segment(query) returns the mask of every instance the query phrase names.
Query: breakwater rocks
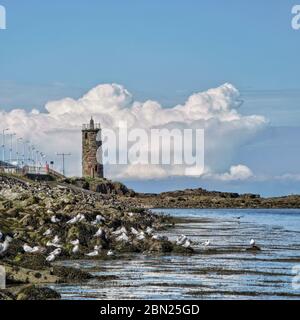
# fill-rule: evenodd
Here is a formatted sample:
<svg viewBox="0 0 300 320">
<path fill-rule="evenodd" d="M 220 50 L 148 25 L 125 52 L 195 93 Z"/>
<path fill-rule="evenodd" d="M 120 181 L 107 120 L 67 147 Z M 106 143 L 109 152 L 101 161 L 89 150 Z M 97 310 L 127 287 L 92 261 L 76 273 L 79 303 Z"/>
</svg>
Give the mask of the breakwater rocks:
<svg viewBox="0 0 300 320">
<path fill-rule="evenodd" d="M 8 287 L 15 288 L 0 292 L 0 298 L 25 299 L 42 299 L 48 296 L 53 300 L 60 297 L 44 286 L 48 283 L 88 281 L 92 275 L 76 269 L 55 266 L 55 261 L 59 260 L 82 259 L 117 259 L 120 255 L 133 252 L 146 252 L 151 254 L 172 252 L 187 254 L 194 252 L 190 245 L 178 245 L 159 235 L 159 231 L 172 226 L 173 222 L 171 218 L 151 213 L 140 206 L 132 207 L 132 203 L 120 198 L 119 194 L 102 194 L 83 189 L 79 185 L 53 182 L 27 182 L 11 177 L 3 175 L 0 179 L 0 265 L 5 267 Z M 126 194 L 126 189 L 120 186 Z M 19 290 L 16 294 L 16 285 Z"/>
</svg>

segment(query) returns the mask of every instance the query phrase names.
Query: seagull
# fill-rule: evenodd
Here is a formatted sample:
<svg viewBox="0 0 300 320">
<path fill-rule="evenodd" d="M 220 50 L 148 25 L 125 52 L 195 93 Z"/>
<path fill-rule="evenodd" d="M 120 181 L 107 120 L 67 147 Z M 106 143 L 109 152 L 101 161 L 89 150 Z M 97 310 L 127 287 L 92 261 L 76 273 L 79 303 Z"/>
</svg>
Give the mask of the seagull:
<svg viewBox="0 0 300 320">
<path fill-rule="evenodd" d="M 95 221 L 92 222 L 93 225 L 102 223 L 102 222 L 106 220 L 102 215 L 97 215 Z"/>
<path fill-rule="evenodd" d="M 149 235 L 152 235 L 153 231 L 153 229 L 149 227 L 148 226 L 145 232 Z"/>
<path fill-rule="evenodd" d="M 187 240 L 188 240 L 186 236 L 184 235 L 182 235 L 178 237 L 176 241 L 176 244 L 179 245 L 183 245 L 186 241 Z"/>
<path fill-rule="evenodd" d="M 153 234 L 152 239 L 157 240 L 161 240 L 161 236 L 159 235 L 154 235 Z"/>
<path fill-rule="evenodd" d="M 129 240 L 128 236 L 124 233 L 122 233 L 118 238 L 117 236 L 116 241 L 121 241 L 128 242 Z"/>
<path fill-rule="evenodd" d="M 116 235 L 121 235 L 123 233 L 127 234 L 127 231 L 125 227 L 123 227 L 113 232 L 112 233 Z"/>
<path fill-rule="evenodd" d="M 182 247 L 187 248 L 188 248 L 192 245 L 191 244 L 190 240 L 187 239 L 183 245 L 182 243 Z"/>
<path fill-rule="evenodd" d="M 209 240 L 207 240 L 202 244 L 206 247 L 210 246 L 210 244 L 211 244 Z"/>
<path fill-rule="evenodd" d="M 78 245 L 80 244 L 78 243 L 80 243 L 78 239 L 75 240 L 70 242 L 71 244 L 75 246 Z"/>
<path fill-rule="evenodd" d="M 72 253 L 75 254 L 79 252 L 79 245 L 75 245 L 72 250 Z"/>
<path fill-rule="evenodd" d="M 256 244 L 256 243 L 254 239 L 252 239 L 250 240 L 250 244 L 253 248 Z"/>
<path fill-rule="evenodd" d="M 59 220 L 55 215 L 51 217 L 51 221 L 52 223 L 56 223 L 60 222 L 60 218 Z"/>
<path fill-rule="evenodd" d="M 92 257 L 100 255 L 99 254 L 99 250 L 96 250 L 94 247 L 94 251 L 93 251 L 89 253 L 85 255 L 91 257 Z"/>
<path fill-rule="evenodd" d="M 74 217 L 65 223 L 68 224 L 74 224 L 78 222 L 78 219 L 76 215 L 75 217 Z"/>
<path fill-rule="evenodd" d="M 139 233 L 135 228 L 131 227 L 131 233 L 135 235 L 138 235 Z"/>
<path fill-rule="evenodd" d="M 2 243 L 0 243 L 0 254 L 1 254 L 5 253 L 8 249 L 9 248 L 9 244 L 11 243 L 13 239 L 10 237 L 8 236 L 4 239 L 6 240 Z"/>
<path fill-rule="evenodd" d="M 103 229 L 99 228 L 97 232 L 95 233 L 94 237 L 101 237 L 105 234 L 104 233 Z"/>
<path fill-rule="evenodd" d="M 25 253 L 32 253 L 33 248 L 26 244 L 23 245 L 23 251 L 24 249 Z"/>
<path fill-rule="evenodd" d="M 59 244 L 60 240 L 60 238 L 56 235 L 52 241 L 53 242 L 49 241 L 47 242 L 46 246 L 51 247 L 51 246 L 53 247 L 60 248 L 63 246 Z"/>
<path fill-rule="evenodd" d="M 50 229 L 46 230 L 43 234 L 43 236 L 50 236 L 52 233 L 52 231 L 53 230 Z"/>
<path fill-rule="evenodd" d="M 116 254 L 111 250 L 110 249 L 107 253 L 107 256 L 113 256 Z"/>
<path fill-rule="evenodd" d="M 46 261 L 49 262 L 53 262 L 56 258 L 57 257 L 53 254 L 49 254 L 51 255 L 47 256 Z"/>
<path fill-rule="evenodd" d="M 60 238 L 56 235 L 52 241 L 54 244 L 58 244 L 60 242 Z"/>
<path fill-rule="evenodd" d="M 77 216 L 78 222 L 81 222 L 85 220 L 86 219 L 84 215 L 82 214 L 78 214 Z"/>
<path fill-rule="evenodd" d="M 138 240 L 144 240 L 145 239 L 145 235 L 143 231 L 141 231 L 137 237 Z"/>
<path fill-rule="evenodd" d="M 59 248 L 55 249 L 52 253 L 51 251 L 50 255 L 54 255 L 57 256 L 61 254 L 62 250 L 61 248 Z"/>
</svg>

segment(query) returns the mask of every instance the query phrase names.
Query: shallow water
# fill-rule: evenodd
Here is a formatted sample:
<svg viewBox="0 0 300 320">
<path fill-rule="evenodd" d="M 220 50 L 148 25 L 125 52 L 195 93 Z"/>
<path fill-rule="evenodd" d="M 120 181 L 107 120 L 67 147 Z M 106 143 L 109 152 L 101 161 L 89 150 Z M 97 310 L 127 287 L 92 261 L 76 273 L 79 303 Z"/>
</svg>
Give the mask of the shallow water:
<svg viewBox="0 0 300 320">
<path fill-rule="evenodd" d="M 57 285 L 51 286 L 62 294 L 63 299 L 300 299 L 300 283 L 295 276 L 294 267 L 300 266 L 300 210 L 239 210 L 163 209 L 155 211 L 164 212 L 171 215 L 191 218 L 193 222 L 181 224 L 165 233 L 170 239 L 176 239 L 177 235 L 185 234 L 197 244 L 193 246 L 196 250 L 197 254 L 186 256 L 158 256 L 134 255 L 111 261 L 72 261 L 63 263 L 90 271 L 95 275 L 116 275 L 120 279 L 101 282 L 93 280 L 83 285 Z M 247 252 L 251 238 L 255 239 L 263 251 L 255 252 Z M 209 248 L 205 248 L 202 244 L 205 240 L 210 240 L 211 244 Z"/>
</svg>

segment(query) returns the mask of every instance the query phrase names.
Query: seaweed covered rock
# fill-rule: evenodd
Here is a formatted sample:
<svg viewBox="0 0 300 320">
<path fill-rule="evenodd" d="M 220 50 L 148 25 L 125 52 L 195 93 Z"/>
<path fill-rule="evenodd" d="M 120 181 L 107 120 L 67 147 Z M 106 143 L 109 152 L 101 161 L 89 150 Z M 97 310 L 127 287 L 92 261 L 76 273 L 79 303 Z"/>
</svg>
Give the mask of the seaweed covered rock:
<svg viewBox="0 0 300 320">
<path fill-rule="evenodd" d="M 30 285 L 20 290 L 16 296 L 16 300 L 57 300 L 61 299 L 61 298 L 60 294 L 53 290 L 49 288 L 45 287 L 44 288 L 38 287 L 34 285 Z"/>
</svg>

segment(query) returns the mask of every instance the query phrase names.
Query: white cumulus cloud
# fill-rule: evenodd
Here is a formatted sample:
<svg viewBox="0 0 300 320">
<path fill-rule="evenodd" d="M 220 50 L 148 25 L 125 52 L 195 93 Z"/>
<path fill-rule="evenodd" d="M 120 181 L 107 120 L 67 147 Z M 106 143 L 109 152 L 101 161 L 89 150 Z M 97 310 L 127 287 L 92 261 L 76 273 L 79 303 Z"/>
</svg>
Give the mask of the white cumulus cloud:
<svg viewBox="0 0 300 320">
<path fill-rule="evenodd" d="M 79 99 L 66 98 L 61 100 L 48 102 L 45 107 L 45 113 L 34 110 L 30 112 L 20 109 L 16 109 L 9 112 L 0 111 L 1 127 L 7 127 L 19 136 L 29 140 L 47 154 L 49 160 L 55 157 L 55 153 L 64 151 L 72 153 L 72 157 L 68 159 L 68 173 L 72 175 L 80 175 L 81 169 L 81 125 L 88 122 L 91 116 L 105 128 L 117 128 L 120 121 L 126 121 L 129 128 L 139 128 L 148 131 L 153 128 L 165 128 L 192 129 L 203 128 L 205 132 L 205 159 L 206 171 L 213 172 L 223 172 L 232 165 L 233 157 L 240 146 L 254 138 L 259 131 L 265 127 L 267 122 L 264 117 L 256 115 L 244 116 L 239 113 L 239 109 L 242 103 L 239 92 L 233 85 L 227 83 L 219 87 L 191 95 L 184 104 L 175 106 L 171 108 L 164 108 L 158 102 L 150 100 L 142 102 L 136 101 L 131 93 L 122 86 L 117 84 L 102 84 L 92 89 Z M 109 178 L 119 177 L 127 177 L 147 179 L 153 177 L 179 176 L 185 174 L 185 168 L 173 166 L 139 166 L 129 165 L 117 167 L 106 167 L 106 173 Z M 229 174 L 224 174 L 224 179 L 238 177 L 244 179 L 252 173 L 243 166 L 231 167 Z"/>
</svg>

